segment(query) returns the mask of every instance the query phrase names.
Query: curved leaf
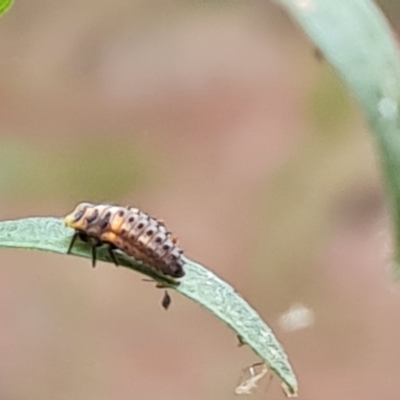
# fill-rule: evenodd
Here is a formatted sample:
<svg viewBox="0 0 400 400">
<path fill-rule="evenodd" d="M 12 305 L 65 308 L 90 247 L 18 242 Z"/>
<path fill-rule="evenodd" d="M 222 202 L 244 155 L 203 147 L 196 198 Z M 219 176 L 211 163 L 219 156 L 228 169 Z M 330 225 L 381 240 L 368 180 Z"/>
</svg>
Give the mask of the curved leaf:
<svg viewBox="0 0 400 400">
<path fill-rule="evenodd" d="M 366 116 L 375 139 L 380 156 L 380 161 L 392 214 L 393 227 L 395 231 L 395 251 L 393 272 L 400 277 L 400 118 L 399 114 L 400 94 L 400 57 L 393 35 L 381 11 L 369 0 L 278 0 L 297 21 L 324 56 L 335 68 L 339 74 L 358 99 Z"/>
<path fill-rule="evenodd" d="M 281 379 L 288 396 L 297 396 L 297 381 L 284 351 L 271 330 L 262 320 L 256 311 L 229 285 L 203 266 L 185 257 L 185 276 L 178 281 L 160 274 L 152 268 L 138 262 L 118 251 L 117 256 L 119 264 L 148 275 L 164 286 L 176 290 L 199 304 L 210 311 L 235 331 L 240 338 L 259 355 L 272 371 Z M 28 218 L 17 220 L 0 222 L 0 247 L 33 249 L 65 254 L 70 243 L 74 230 L 65 227 L 62 220 L 57 218 Z M 91 258 L 91 251 L 87 244 L 77 241 L 72 254 L 83 257 Z M 100 248 L 98 254 L 98 260 L 111 262 L 106 250 Z"/>
</svg>

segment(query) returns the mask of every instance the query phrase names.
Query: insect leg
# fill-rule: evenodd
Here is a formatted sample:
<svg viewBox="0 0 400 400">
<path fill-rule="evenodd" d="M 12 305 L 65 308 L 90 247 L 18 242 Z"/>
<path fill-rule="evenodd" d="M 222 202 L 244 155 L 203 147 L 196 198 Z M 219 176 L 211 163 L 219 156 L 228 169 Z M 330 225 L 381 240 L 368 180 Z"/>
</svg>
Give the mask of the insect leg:
<svg viewBox="0 0 400 400">
<path fill-rule="evenodd" d="M 96 265 L 96 259 L 97 251 L 96 246 L 97 248 L 96 244 L 92 243 L 89 244 L 91 244 L 92 260 L 92 267 L 94 268 Z"/>
<path fill-rule="evenodd" d="M 77 233 L 76 231 L 72 237 L 71 241 L 66 254 L 70 254 L 74 244 L 76 240 L 79 235 L 78 231 Z"/>
<path fill-rule="evenodd" d="M 109 245 L 107 250 L 110 258 L 114 263 L 117 266 L 119 266 L 117 259 L 114 252 L 113 251 L 113 247 L 110 245 Z"/>
</svg>

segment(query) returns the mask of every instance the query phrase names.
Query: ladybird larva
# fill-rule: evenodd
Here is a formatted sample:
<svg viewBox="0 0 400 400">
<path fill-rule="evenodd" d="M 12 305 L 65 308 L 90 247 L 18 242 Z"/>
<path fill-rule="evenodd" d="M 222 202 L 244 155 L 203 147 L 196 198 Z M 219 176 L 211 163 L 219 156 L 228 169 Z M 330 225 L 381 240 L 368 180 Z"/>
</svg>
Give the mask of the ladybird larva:
<svg viewBox="0 0 400 400">
<path fill-rule="evenodd" d="M 118 249 L 140 261 L 158 270 L 165 275 L 177 278 L 184 276 L 184 262 L 182 258 L 183 251 L 177 246 L 175 238 L 168 232 L 163 223 L 136 208 L 102 204 L 96 205 L 89 203 L 80 203 L 64 220 L 67 227 L 74 228 L 76 232 L 72 239 L 68 252 L 70 252 L 77 237 L 89 243 L 92 248 L 92 263 L 95 267 L 97 247 L 107 243 L 110 257 L 117 265 L 116 258 L 112 250 Z"/>
</svg>

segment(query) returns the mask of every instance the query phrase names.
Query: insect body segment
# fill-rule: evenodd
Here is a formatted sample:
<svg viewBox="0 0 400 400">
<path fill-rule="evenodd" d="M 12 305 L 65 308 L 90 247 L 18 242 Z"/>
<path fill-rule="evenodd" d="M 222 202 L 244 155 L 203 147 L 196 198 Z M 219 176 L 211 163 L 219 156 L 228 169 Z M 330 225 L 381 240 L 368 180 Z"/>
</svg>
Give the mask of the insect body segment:
<svg viewBox="0 0 400 400">
<path fill-rule="evenodd" d="M 164 274 L 177 278 L 184 276 L 183 268 L 184 262 L 182 258 L 183 251 L 177 246 L 175 238 L 168 232 L 163 223 L 136 208 L 132 208 L 109 205 L 95 205 L 88 203 L 80 203 L 72 213 L 66 216 L 64 220 L 66 225 L 76 230 L 76 234 L 72 240 L 69 250 L 70 251 L 76 238 L 79 237 L 92 245 L 93 253 L 93 260 L 95 264 L 95 257 L 96 247 L 105 244 L 109 244 L 110 257 L 116 262 L 115 256 L 111 251 L 116 248 L 144 263 L 157 269 Z"/>
</svg>

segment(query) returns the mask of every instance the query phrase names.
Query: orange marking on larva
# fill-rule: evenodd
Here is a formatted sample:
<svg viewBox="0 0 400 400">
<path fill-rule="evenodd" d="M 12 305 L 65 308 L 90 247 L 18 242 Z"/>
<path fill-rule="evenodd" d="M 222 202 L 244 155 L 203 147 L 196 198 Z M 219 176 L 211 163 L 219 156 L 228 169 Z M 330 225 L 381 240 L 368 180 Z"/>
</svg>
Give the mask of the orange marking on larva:
<svg viewBox="0 0 400 400">
<path fill-rule="evenodd" d="M 119 232 L 124 221 L 123 218 L 119 217 L 120 216 L 115 216 L 112 220 L 110 224 L 110 228 L 113 232 L 117 233 Z"/>
<path fill-rule="evenodd" d="M 110 231 L 105 231 L 107 232 L 102 232 L 99 239 L 104 242 L 111 243 L 117 242 L 116 241 L 118 237 L 114 232 Z"/>
</svg>

